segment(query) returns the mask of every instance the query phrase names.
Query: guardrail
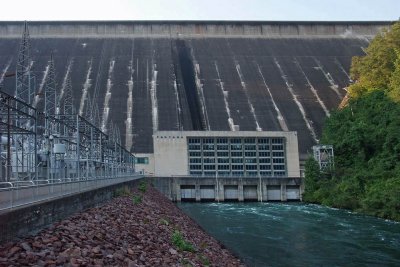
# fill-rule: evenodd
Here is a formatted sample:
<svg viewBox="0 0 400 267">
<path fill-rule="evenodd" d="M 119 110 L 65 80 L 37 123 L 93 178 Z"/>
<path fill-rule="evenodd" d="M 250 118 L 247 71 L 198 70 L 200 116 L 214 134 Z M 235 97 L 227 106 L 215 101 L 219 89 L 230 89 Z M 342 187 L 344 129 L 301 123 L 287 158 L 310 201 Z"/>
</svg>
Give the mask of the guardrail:
<svg viewBox="0 0 400 267">
<path fill-rule="evenodd" d="M 0 185 L 5 187 L 0 189 L 0 211 L 5 211 L 24 206 L 33 204 L 41 201 L 45 201 L 91 190 L 137 179 L 145 177 L 141 174 L 137 173 L 127 175 L 110 178 L 110 177 L 87 179 L 80 179 L 63 181 L 59 180 L 53 181 L 46 180 L 30 181 L 25 181 L 27 184 L 21 184 L 22 181 L 12 182 L 1 182 Z"/>
</svg>

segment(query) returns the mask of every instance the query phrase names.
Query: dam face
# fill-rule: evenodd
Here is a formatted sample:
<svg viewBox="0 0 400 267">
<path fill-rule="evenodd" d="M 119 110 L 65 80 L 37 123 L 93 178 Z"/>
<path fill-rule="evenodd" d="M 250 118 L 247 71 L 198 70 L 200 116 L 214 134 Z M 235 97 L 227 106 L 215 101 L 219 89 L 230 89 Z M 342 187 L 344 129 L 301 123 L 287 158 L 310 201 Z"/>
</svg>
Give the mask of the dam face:
<svg viewBox="0 0 400 267">
<path fill-rule="evenodd" d="M 90 99 L 99 109 L 99 126 L 107 132 L 111 120 L 120 129 L 122 143 L 131 151 L 137 153 L 153 153 L 153 132 L 158 131 L 289 131 L 297 131 L 300 157 L 304 158 L 320 137 L 324 120 L 339 104 L 346 93 L 345 89 L 350 83 L 349 71 L 352 57 L 362 55 L 370 40 L 381 28 L 389 27 L 390 23 L 323 22 L 319 23 L 297 22 L 86 22 L 35 22 L 29 24 L 34 72 L 36 76 L 36 86 L 40 99 L 47 73 L 50 56 L 53 52 L 56 69 L 56 79 L 61 91 L 66 72 L 71 72 L 74 102 L 79 112 L 84 113 Z M 23 24 L 18 22 L 0 22 L 0 79 L 6 92 L 14 94 L 15 80 L 4 78 L 5 73 L 14 71 Z"/>
</svg>

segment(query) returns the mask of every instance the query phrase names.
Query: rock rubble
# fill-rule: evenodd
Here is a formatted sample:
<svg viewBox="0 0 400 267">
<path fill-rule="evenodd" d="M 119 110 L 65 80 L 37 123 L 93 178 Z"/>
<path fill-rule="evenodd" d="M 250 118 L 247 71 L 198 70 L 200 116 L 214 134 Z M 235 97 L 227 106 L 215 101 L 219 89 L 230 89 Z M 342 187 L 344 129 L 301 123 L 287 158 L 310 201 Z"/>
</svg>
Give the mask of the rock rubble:
<svg viewBox="0 0 400 267">
<path fill-rule="evenodd" d="M 0 245 L 0 266 L 127 266 L 131 267 L 138 266 L 243 266 L 243 264 L 217 241 L 206 233 L 190 218 L 186 215 L 171 202 L 152 187 L 148 187 L 145 194 L 136 189 L 131 192 L 135 196 L 142 195 L 141 201 L 134 201 L 132 196 L 117 197 L 105 204 L 74 215 L 34 235 L 21 240 Z M 194 252 L 184 251 L 174 245 L 171 237 L 176 230 L 180 232 L 184 240 L 192 244 L 194 248 Z"/>
</svg>

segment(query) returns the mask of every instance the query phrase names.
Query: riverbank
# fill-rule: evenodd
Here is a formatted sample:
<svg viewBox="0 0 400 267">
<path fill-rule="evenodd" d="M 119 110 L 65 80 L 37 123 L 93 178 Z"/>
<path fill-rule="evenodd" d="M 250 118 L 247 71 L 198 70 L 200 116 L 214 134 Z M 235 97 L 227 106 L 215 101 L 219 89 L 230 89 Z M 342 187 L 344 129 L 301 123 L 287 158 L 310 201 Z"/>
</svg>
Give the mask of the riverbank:
<svg viewBox="0 0 400 267">
<path fill-rule="evenodd" d="M 117 193 L 124 196 L 117 197 L 105 204 L 74 215 L 67 219 L 57 223 L 35 235 L 16 242 L 9 242 L 0 246 L 0 266 L 58 266 L 62 265 L 73 266 L 242 266 L 241 261 L 234 256 L 215 239 L 204 232 L 196 222 L 186 215 L 171 202 L 152 187 L 146 186 L 131 192 L 123 191 Z"/>
</svg>

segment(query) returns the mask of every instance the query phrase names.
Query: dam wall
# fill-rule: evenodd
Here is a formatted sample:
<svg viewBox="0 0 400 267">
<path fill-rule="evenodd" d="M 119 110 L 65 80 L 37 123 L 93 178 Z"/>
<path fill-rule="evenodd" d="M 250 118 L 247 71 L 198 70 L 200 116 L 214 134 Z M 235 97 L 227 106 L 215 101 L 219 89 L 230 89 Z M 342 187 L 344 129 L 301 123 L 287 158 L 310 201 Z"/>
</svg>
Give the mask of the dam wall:
<svg viewBox="0 0 400 267">
<path fill-rule="evenodd" d="M 354 37 L 361 36 L 373 37 L 381 30 L 389 26 L 392 22 L 308 22 L 296 21 L 290 22 L 278 21 L 274 22 L 244 21 L 111 21 L 37 21 L 29 23 L 31 36 L 40 38 L 59 37 L 111 38 L 126 37 L 181 37 L 185 36 L 196 37 L 219 37 L 223 36 L 247 38 L 250 37 L 264 37 L 268 38 L 275 37 L 328 37 L 336 36 L 347 37 L 351 36 Z M 4 21 L 0 23 L 0 34 L 2 37 L 17 38 L 21 36 L 23 26 L 21 22 Z"/>
<path fill-rule="evenodd" d="M 365 55 L 365 50 L 374 35 L 384 28 L 390 27 L 393 22 L 284 22 L 146 21 L 96 21 L 48 22 L 29 22 L 32 64 L 38 98 L 38 111 L 43 109 L 43 90 L 48 72 L 50 54 L 54 55 L 57 89 L 62 91 L 65 78 L 69 75 L 72 82 L 73 100 L 79 113 L 83 115 L 87 107 L 95 103 L 100 115 L 100 126 L 107 133 L 111 122 L 119 128 L 123 145 L 134 153 L 153 154 L 153 132 L 161 131 L 297 131 L 301 161 L 306 158 L 312 146 L 319 142 L 325 118 L 336 109 L 346 94 L 346 87 L 351 84 L 350 69 L 352 57 Z M 15 72 L 23 22 L 0 22 L 0 82 L 3 90 L 11 95 L 15 94 L 15 78 L 6 78 L 6 73 Z"/>
</svg>

